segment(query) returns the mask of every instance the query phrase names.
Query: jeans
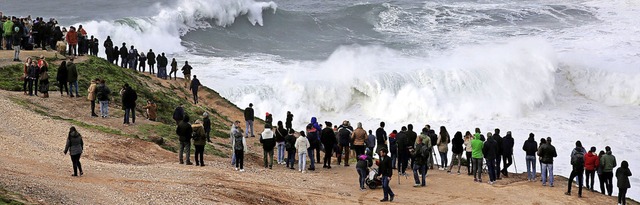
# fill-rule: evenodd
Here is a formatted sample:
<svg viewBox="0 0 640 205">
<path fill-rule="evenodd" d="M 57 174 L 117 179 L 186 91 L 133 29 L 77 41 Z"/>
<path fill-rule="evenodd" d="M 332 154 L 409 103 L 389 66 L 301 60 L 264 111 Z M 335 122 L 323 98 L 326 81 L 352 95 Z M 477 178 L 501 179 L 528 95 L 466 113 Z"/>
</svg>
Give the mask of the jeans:
<svg viewBox="0 0 640 205">
<path fill-rule="evenodd" d="M 486 159 L 487 166 L 489 178 L 490 182 L 495 182 L 496 180 L 497 175 L 496 174 L 496 159 Z"/>
<path fill-rule="evenodd" d="M 613 176 L 613 172 L 603 172 L 604 181 L 607 192 L 607 193 L 610 197 L 612 194 L 613 189 L 612 180 Z M 602 190 L 603 194 L 604 194 L 604 189 L 603 192 Z"/>
<path fill-rule="evenodd" d="M 272 149 L 270 150 L 263 150 L 263 158 L 264 166 L 265 168 L 274 166 L 273 165 L 273 160 L 274 150 Z"/>
<path fill-rule="evenodd" d="M 95 113 L 95 110 L 96 100 L 92 100 L 90 101 L 91 103 L 91 115 L 93 116 L 97 115 Z"/>
<path fill-rule="evenodd" d="M 527 174 L 529 180 L 535 180 L 536 178 L 536 157 L 534 156 L 526 156 Z"/>
<path fill-rule="evenodd" d="M 13 47 L 14 49 L 14 60 L 19 60 L 20 50 L 20 45 L 15 46 Z"/>
<path fill-rule="evenodd" d="M 442 167 L 446 167 L 448 165 L 448 161 L 447 152 L 439 152 L 440 157 L 441 161 L 441 163 Z"/>
<path fill-rule="evenodd" d="M 571 193 L 572 185 L 574 177 L 578 176 L 577 177 L 577 182 L 579 186 L 579 190 L 578 193 L 580 197 L 582 194 L 583 181 L 582 179 L 584 170 L 577 170 L 573 169 L 569 177 L 568 188 L 568 193 Z"/>
<path fill-rule="evenodd" d="M 150 74 L 154 74 L 155 73 L 154 66 L 156 64 L 153 64 L 149 63 L 148 66 L 149 64 Z"/>
<path fill-rule="evenodd" d="M 235 150 L 234 157 L 235 155 L 235 167 L 238 168 L 243 169 L 244 159 L 244 151 L 242 150 Z"/>
<path fill-rule="evenodd" d="M 298 161 L 299 169 L 300 171 L 304 171 L 304 170 L 306 167 L 306 159 L 307 153 L 300 153 L 298 154 L 299 156 L 299 163 Z"/>
<path fill-rule="evenodd" d="M 390 179 L 390 177 L 386 176 L 382 176 L 381 178 L 383 191 L 384 194 L 384 198 L 382 199 L 388 199 L 389 196 L 394 197 L 395 195 L 391 189 L 389 185 Z"/>
<path fill-rule="evenodd" d="M 195 88 L 192 92 L 194 103 L 195 104 L 199 103 L 198 102 L 198 90 L 196 89 Z"/>
<path fill-rule="evenodd" d="M 454 165 L 454 160 L 457 160 L 458 164 L 458 172 L 460 172 L 461 165 L 462 161 L 462 153 L 457 153 L 459 154 L 453 153 L 452 157 L 452 161 L 450 167 L 449 166 L 449 171 L 451 171 Z"/>
<path fill-rule="evenodd" d="M 482 173 L 483 159 L 481 158 L 472 158 L 472 171 L 475 179 L 481 180 L 482 178 Z"/>
<path fill-rule="evenodd" d="M 586 175 L 586 185 L 587 189 L 592 190 L 592 191 L 595 190 L 593 186 L 594 184 L 594 182 L 595 170 L 587 170 L 585 171 Z"/>
<path fill-rule="evenodd" d="M 553 186 L 554 177 L 553 172 L 553 164 L 549 164 L 543 163 L 541 164 L 542 184 L 545 185 L 546 185 L 547 179 L 551 186 Z"/>
<path fill-rule="evenodd" d="M 513 161 L 512 155 L 503 155 L 503 160 L 504 166 L 502 170 L 502 171 L 507 172 L 508 172 L 508 167 L 509 167 L 513 164 L 512 160 Z"/>
<path fill-rule="evenodd" d="M 99 101 L 100 105 L 101 116 L 104 117 L 108 116 L 108 107 L 109 101 Z"/>
<path fill-rule="evenodd" d="M 295 160 L 295 156 L 296 152 L 295 150 L 289 150 L 291 151 L 287 151 L 287 155 L 286 166 L 291 168 L 293 169 L 294 164 Z"/>
<path fill-rule="evenodd" d="M 121 60 L 120 67 L 125 68 L 126 68 L 127 64 L 128 66 L 128 61 L 127 57 L 122 57 L 121 55 Z"/>
<path fill-rule="evenodd" d="M 404 174 L 408 166 L 409 155 L 408 150 L 399 150 L 399 163 L 397 168 L 399 169 L 399 173 L 400 173 Z"/>
<path fill-rule="evenodd" d="M 349 145 L 342 146 L 342 145 L 338 147 L 342 152 L 341 156 L 339 157 L 338 158 L 338 164 L 340 164 L 343 157 L 345 162 L 344 164 L 345 166 L 349 166 L 349 163 L 350 149 Z"/>
<path fill-rule="evenodd" d="M 132 123 L 135 123 L 135 109 L 131 108 L 125 108 L 124 123 L 125 124 L 129 124 L 129 117 L 131 116 L 132 120 Z M 131 112 L 131 115 L 130 114 Z"/>
<path fill-rule="evenodd" d="M 307 151 L 309 156 L 310 162 L 310 168 L 311 170 L 315 169 L 315 165 L 314 154 L 315 154 L 314 152 L 315 148 L 308 148 Z"/>
<path fill-rule="evenodd" d="M 204 151 L 204 149 L 205 145 L 195 145 L 195 151 L 194 158 L 197 166 L 198 164 L 203 165 L 204 165 L 203 157 Z"/>
<path fill-rule="evenodd" d="M 627 188 L 619 188 L 618 203 L 624 205 L 626 205 L 626 198 Z"/>
<path fill-rule="evenodd" d="M 397 165 L 397 160 L 398 162 L 397 157 L 398 159 L 397 155 L 397 152 L 391 152 L 391 153 L 392 169 L 396 169 Z"/>
<path fill-rule="evenodd" d="M 605 178 L 603 173 L 599 174 L 598 175 L 598 176 L 600 187 L 601 192 L 604 196 L 605 192 Z"/>
<path fill-rule="evenodd" d="M 11 50 L 12 48 L 12 36 L 6 36 L 4 37 L 5 41 L 5 45 L 6 43 L 5 48 L 7 50 Z"/>
<path fill-rule="evenodd" d="M 364 189 L 364 186 L 366 178 L 368 174 L 366 169 L 358 168 L 356 169 L 359 176 L 359 180 L 358 178 L 359 184 L 361 189 Z"/>
<path fill-rule="evenodd" d="M 190 153 L 191 145 L 190 141 L 185 141 L 187 142 L 180 142 L 179 158 L 180 162 L 183 162 L 183 154 L 186 150 L 186 159 L 187 163 L 190 163 Z"/>
<path fill-rule="evenodd" d="M 69 48 L 68 53 L 69 56 L 73 54 L 73 55 L 77 56 L 77 45 L 69 44 L 68 47 Z"/>
<path fill-rule="evenodd" d="M 426 184 L 426 179 L 427 167 L 425 163 L 425 165 L 421 165 L 415 164 L 413 168 L 413 177 L 414 175 L 415 184 L 420 184 L 421 186 L 425 186 Z M 422 175 L 421 176 L 421 184 L 420 182 L 418 174 Z"/>
<path fill-rule="evenodd" d="M 472 152 L 465 152 L 466 154 L 467 163 L 468 175 L 471 175 L 472 173 Z"/>
<path fill-rule="evenodd" d="M 325 153 L 323 165 L 330 167 L 331 163 L 331 159 L 333 151 L 333 146 L 327 145 L 325 145 Z"/>
<path fill-rule="evenodd" d="M 244 121 L 246 122 L 245 135 L 246 136 L 250 136 L 252 137 L 256 136 L 254 134 L 253 124 L 253 120 L 247 120 L 249 121 Z M 249 135 L 249 131 L 250 131 L 250 135 Z"/>
<path fill-rule="evenodd" d="M 77 81 L 69 82 L 69 94 L 72 95 L 73 95 L 74 85 L 75 87 L 75 95 L 78 96 L 79 96 L 78 91 L 78 81 L 76 80 Z"/>
<path fill-rule="evenodd" d="M 277 145 L 278 154 L 277 157 L 277 161 L 278 163 L 282 163 L 284 162 L 285 152 L 285 142 L 278 142 Z"/>
<path fill-rule="evenodd" d="M 494 171 L 496 178 L 500 178 L 500 175 L 501 168 L 500 164 L 502 155 L 501 157 L 501 155 L 497 155 L 495 159 L 494 170 Z"/>
<path fill-rule="evenodd" d="M 74 171 L 74 175 L 78 176 L 78 169 L 82 175 L 82 173 L 83 173 L 80 161 L 81 154 L 76 154 L 78 155 L 71 155 L 71 158 Z"/>
<path fill-rule="evenodd" d="M 232 154 L 231 162 L 232 166 L 235 166 L 236 164 L 236 155 L 234 154 L 236 154 L 235 150 Z"/>
</svg>

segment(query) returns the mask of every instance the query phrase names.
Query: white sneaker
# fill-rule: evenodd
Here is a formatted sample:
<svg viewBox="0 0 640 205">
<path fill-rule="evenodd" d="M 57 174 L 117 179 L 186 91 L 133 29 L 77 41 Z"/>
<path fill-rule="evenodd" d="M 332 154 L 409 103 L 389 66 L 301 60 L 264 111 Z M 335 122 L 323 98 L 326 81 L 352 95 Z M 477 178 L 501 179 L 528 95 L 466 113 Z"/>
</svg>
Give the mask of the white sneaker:
<svg viewBox="0 0 640 205">
<path fill-rule="evenodd" d="M 240 170 L 236 167 L 235 170 L 236 171 Z"/>
<path fill-rule="evenodd" d="M 245 172 L 245 170 L 244 169 L 240 169 L 240 172 Z"/>
<path fill-rule="evenodd" d="M 305 173 L 304 169 L 303 171 L 300 172 Z"/>
</svg>

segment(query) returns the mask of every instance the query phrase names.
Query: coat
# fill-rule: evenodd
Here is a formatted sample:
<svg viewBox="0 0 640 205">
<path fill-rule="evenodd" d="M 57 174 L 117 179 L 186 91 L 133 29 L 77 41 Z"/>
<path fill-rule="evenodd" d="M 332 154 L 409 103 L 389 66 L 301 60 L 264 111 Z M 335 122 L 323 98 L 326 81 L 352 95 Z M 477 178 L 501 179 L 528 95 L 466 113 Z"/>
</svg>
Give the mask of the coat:
<svg viewBox="0 0 640 205">
<path fill-rule="evenodd" d="M 613 172 L 613 170 L 617 165 L 616 159 L 615 156 L 614 157 L 610 151 L 603 155 L 601 161 L 600 159 L 600 164 L 603 168 L 603 172 Z"/>
<path fill-rule="evenodd" d="M 366 131 L 364 129 L 360 128 L 355 128 L 357 129 L 353 131 L 352 136 L 353 145 L 360 146 L 364 146 L 365 144 L 365 142 L 368 136 Z"/>
<path fill-rule="evenodd" d="M 480 140 L 481 136 L 479 133 L 475 133 L 477 134 L 474 134 L 474 138 L 471 142 L 472 152 L 472 158 L 477 159 L 481 159 L 484 157 L 483 152 L 484 143 Z"/>
<path fill-rule="evenodd" d="M 255 116 L 254 117 L 254 112 L 253 108 L 249 107 L 244 110 L 244 115 L 245 121 L 253 121 Z"/>
<path fill-rule="evenodd" d="M 455 154 L 459 154 L 463 153 L 464 149 L 463 150 L 463 145 L 465 142 L 462 137 L 456 138 L 454 137 L 452 141 L 452 152 Z"/>
<path fill-rule="evenodd" d="M 617 179 L 617 187 L 620 188 L 631 188 L 629 180 L 629 177 L 633 175 L 628 167 L 621 167 L 617 169 L 615 175 Z"/>
<path fill-rule="evenodd" d="M 538 151 L 538 147 L 537 143 L 534 138 L 535 137 L 529 137 L 528 140 L 526 140 L 522 147 L 523 151 L 525 151 L 527 156 L 535 156 L 537 151 Z"/>
<path fill-rule="evenodd" d="M 337 145 L 337 141 L 336 137 L 335 132 L 333 132 L 332 128 L 326 127 L 328 128 L 324 128 L 321 132 L 321 142 L 325 147 L 333 147 L 336 143 Z"/>
<path fill-rule="evenodd" d="M 78 80 L 78 73 L 76 67 L 76 66 L 73 62 L 69 62 L 67 65 L 67 82 L 74 82 Z"/>
<path fill-rule="evenodd" d="M 485 159 L 490 160 L 495 160 L 497 156 L 498 157 L 501 155 L 498 155 L 498 145 L 495 139 L 492 138 L 494 137 L 491 137 L 485 141 L 484 144 L 482 151 Z"/>
<path fill-rule="evenodd" d="M 152 104 L 147 104 L 147 105 L 143 107 L 143 109 L 147 109 L 148 113 L 148 118 L 151 119 L 156 119 L 157 117 L 157 105 L 154 103 L 150 103 Z"/>
<path fill-rule="evenodd" d="M 295 149 L 297 150 L 298 154 L 306 154 L 307 152 L 307 150 L 310 146 L 310 144 L 306 137 L 301 136 L 299 137 L 298 137 L 294 145 Z"/>
<path fill-rule="evenodd" d="M 547 143 L 540 146 L 538 154 L 541 157 L 540 162 L 546 164 L 553 164 L 554 159 L 553 158 L 557 157 L 557 153 L 555 147 L 548 142 Z"/>
<path fill-rule="evenodd" d="M 182 142 L 189 142 L 191 139 L 193 130 L 191 125 L 187 122 L 181 121 L 178 125 L 176 131 L 176 133 L 179 137 L 179 141 Z"/>
<path fill-rule="evenodd" d="M 441 139 L 442 137 L 442 135 L 439 135 L 437 140 L 438 140 L 437 144 L 438 148 L 438 151 L 442 153 L 447 153 L 448 151 L 448 145 L 450 142 L 450 138 L 448 135 L 447 138 L 443 143 Z"/>
<path fill-rule="evenodd" d="M 206 144 L 206 133 L 205 133 L 203 125 L 198 123 L 194 123 L 192 126 L 193 136 L 194 145 L 199 146 L 207 145 Z"/>
<path fill-rule="evenodd" d="M 600 163 L 600 161 L 597 155 L 591 152 L 588 152 L 584 157 L 584 166 L 585 170 L 590 171 L 595 171 L 599 165 Z"/>
<path fill-rule="evenodd" d="M 123 108 L 135 109 L 136 105 L 137 95 L 135 91 L 131 88 L 130 87 L 126 89 L 122 97 L 122 100 Z"/>
<path fill-rule="evenodd" d="M 513 155 L 513 151 L 514 141 L 513 137 L 509 134 L 507 134 L 502 140 L 502 145 L 501 143 L 502 151 L 502 155 L 505 156 L 509 156 Z"/>
<path fill-rule="evenodd" d="M 74 131 L 74 132 L 69 133 L 64 151 L 65 155 L 68 151 L 70 155 L 75 155 L 82 154 L 83 150 L 83 142 L 82 137 L 79 133 Z"/>
<path fill-rule="evenodd" d="M 57 71 L 57 73 L 56 80 L 60 83 L 66 83 L 68 78 L 68 73 L 66 65 L 64 66 L 60 66 Z"/>
<path fill-rule="evenodd" d="M 89 101 L 93 101 L 96 100 L 97 83 L 94 81 L 92 81 L 91 84 L 88 89 L 88 94 L 87 98 Z"/>
<path fill-rule="evenodd" d="M 76 31 L 75 30 L 71 30 L 67 32 L 66 36 L 66 40 L 69 45 L 77 45 L 78 43 L 78 36 Z"/>
<path fill-rule="evenodd" d="M 260 140 L 260 142 L 263 146 L 264 151 L 273 151 L 276 144 L 275 139 L 274 135 L 275 136 L 274 132 L 271 129 L 267 128 L 261 133 Z"/>
</svg>

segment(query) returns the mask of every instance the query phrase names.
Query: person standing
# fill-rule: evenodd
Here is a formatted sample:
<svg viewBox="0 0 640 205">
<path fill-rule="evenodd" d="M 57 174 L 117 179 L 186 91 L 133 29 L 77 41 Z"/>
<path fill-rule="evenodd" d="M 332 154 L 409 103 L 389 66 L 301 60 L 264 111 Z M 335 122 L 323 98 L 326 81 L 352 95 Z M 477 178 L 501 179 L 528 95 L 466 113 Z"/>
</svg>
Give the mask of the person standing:
<svg viewBox="0 0 640 205">
<path fill-rule="evenodd" d="M 295 146 L 296 142 L 296 138 L 294 135 L 295 131 L 294 130 L 290 130 L 289 129 L 288 134 L 285 138 L 285 147 L 287 152 L 286 165 L 287 168 L 294 169 L 294 164 L 295 160 L 296 148 Z"/>
<path fill-rule="evenodd" d="M 28 74 L 27 78 L 28 80 L 28 84 L 29 96 L 33 96 L 35 94 L 37 97 L 37 87 L 34 93 L 34 82 L 37 82 L 39 75 L 38 67 L 37 67 L 35 62 L 33 61 L 32 60 L 30 64 L 28 67 Z"/>
<path fill-rule="evenodd" d="M 70 61 L 67 66 L 67 71 L 68 75 L 67 78 L 69 85 L 70 90 L 69 91 L 70 97 L 74 97 L 73 92 L 75 86 L 75 97 L 80 97 L 79 93 L 78 92 L 78 73 L 76 67 L 76 66 L 74 63 L 74 59 L 72 58 L 71 57 Z"/>
<path fill-rule="evenodd" d="M 407 127 L 403 126 L 400 131 L 396 136 L 397 143 L 398 149 L 398 169 L 399 175 L 404 176 L 406 176 L 406 169 L 408 166 L 408 162 L 410 157 L 409 148 L 410 148 L 406 133 L 407 131 Z M 410 143 L 413 145 L 413 142 Z"/>
<path fill-rule="evenodd" d="M 74 174 L 71 176 L 78 176 L 78 170 L 81 177 L 83 175 L 83 173 L 80 161 L 81 154 L 83 153 L 83 143 L 82 136 L 77 132 L 76 128 L 72 126 L 70 129 L 64 151 L 65 156 L 69 151 L 74 171 Z"/>
<path fill-rule="evenodd" d="M 414 148 L 414 146 L 417 141 L 417 133 L 413 131 L 413 126 L 412 124 L 408 124 L 407 126 L 407 130 L 406 134 L 407 138 L 407 145 L 409 150 Z M 413 156 L 409 153 L 407 156 L 410 161 L 411 161 L 408 168 L 413 169 L 415 163 L 414 160 L 415 160 Z"/>
<path fill-rule="evenodd" d="M 586 185 L 587 189 L 593 191 L 591 192 L 595 192 L 594 183 L 594 178 L 596 170 L 598 167 L 600 163 L 598 156 L 595 154 L 596 150 L 596 147 L 591 147 L 588 153 L 584 155 L 584 160 L 585 162 L 584 167 L 586 175 Z"/>
<path fill-rule="evenodd" d="M 91 103 L 91 117 L 95 117 L 99 116 L 95 113 L 96 98 L 97 90 L 97 85 L 100 80 L 100 79 L 95 78 L 97 79 L 92 80 L 90 85 L 88 89 L 88 94 L 87 98 Z"/>
<path fill-rule="evenodd" d="M 432 149 L 438 150 L 437 144 L 438 140 L 438 137 L 434 130 L 430 129 L 430 127 L 431 126 L 427 125 L 427 129 L 429 129 L 428 134 L 429 137 L 432 144 Z M 433 169 L 433 165 L 437 163 L 433 163 L 435 162 L 433 161 L 437 159 L 434 159 L 435 155 L 432 157 L 431 155 L 429 159 L 430 165 L 430 169 Z M 438 168 L 440 168 L 440 165 L 437 165 Z"/>
<path fill-rule="evenodd" d="M 319 135 L 318 132 L 319 132 L 312 124 L 308 124 L 306 128 L 307 134 L 307 139 L 309 143 L 308 154 L 310 161 L 310 165 L 308 169 L 310 171 L 314 171 L 315 169 L 316 159 L 314 159 L 315 151 L 317 149 L 318 149 L 320 143 L 317 136 Z"/>
<path fill-rule="evenodd" d="M 263 132 L 261 133 L 260 138 L 260 142 L 263 146 L 263 156 L 264 168 L 267 168 L 272 169 L 273 165 L 273 161 L 274 149 L 276 143 L 275 140 L 273 131 L 270 129 L 272 128 L 270 124 L 265 124 L 265 128 Z"/>
<path fill-rule="evenodd" d="M 502 139 L 502 145 L 498 145 L 502 147 L 502 154 L 504 166 L 501 172 L 505 177 L 508 177 L 508 169 L 512 164 L 513 157 L 512 159 L 513 152 L 514 140 L 511 131 L 508 131 L 506 136 Z"/>
<path fill-rule="evenodd" d="M 465 154 L 467 162 L 467 164 L 468 176 L 472 175 L 472 154 L 473 148 L 472 150 L 471 142 L 473 139 L 473 137 L 469 131 L 466 131 L 464 138 Z"/>
<path fill-rule="evenodd" d="M 41 55 L 38 61 L 38 65 L 40 73 L 39 77 L 40 85 L 41 86 L 39 90 L 43 93 L 43 98 L 48 98 L 49 96 L 48 91 L 49 93 L 49 81 L 48 64 L 43 56 L 45 55 Z"/>
<path fill-rule="evenodd" d="M 198 104 L 198 91 L 200 86 L 202 86 L 202 85 L 199 80 L 198 80 L 196 75 L 194 75 L 193 81 L 191 81 L 190 89 L 192 92 L 193 96 L 194 104 Z"/>
<path fill-rule="evenodd" d="M 5 42 L 5 49 L 7 50 L 11 50 L 13 49 L 12 47 L 13 35 L 14 29 L 13 31 L 14 24 L 13 19 L 16 17 L 12 17 L 12 19 L 7 18 L 3 25 L 3 35 Z"/>
<path fill-rule="evenodd" d="M 204 129 L 204 127 L 201 120 L 196 120 L 192 126 L 193 136 L 193 141 L 195 149 L 194 160 L 195 158 L 196 166 L 205 166 L 203 160 L 204 148 L 206 144 L 206 135 Z"/>
<path fill-rule="evenodd" d="M 127 67 L 128 63 L 128 51 L 126 47 L 126 43 L 123 42 L 121 47 L 120 48 L 119 52 L 121 60 L 120 65 L 120 67 L 125 68 Z"/>
<path fill-rule="evenodd" d="M 498 145 L 493 136 L 491 132 L 487 133 L 487 139 L 484 143 L 483 149 L 482 150 L 485 160 L 487 164 L 487 168 L 488 174 L 490 179 L 489 184 L 492 185 L 494 184 L 497 178 L 496 173 L 496 165 L 494 165 L 498 162 L 494 159 L 499 156 L 498 155 Z"/>
<path fill-rule="evenodd" d="M 538 150 L 538 146 L 533 133 L 529 133 L 529 137 L 524 143 L 522 149 L 526 154 L 525 161 L 526 159 L 527 169 L 527 177 L 528 181 L 532 182 L 536 181 L 536 153 Z"/>
<path fill-rule="evenodd" d="M 183 105 L 178 105 L 180 106 L 176 107 L 173 113 L 173 118 L 176 122 L 177 126 L 184 119 L 185 113 L 183 106 L 184 107 Z"/>
<path fill-rule="evenodd" d="M 245 108 L 244 113 L 245 123 L 246 125 L 245 136 L 248 136 L 255 137 L 254 133 L 253 124 L 255 116 L 254 113 L 253 104 L 251 103 L 250 102 L 249 107 Z"/>
<path fill-rule="evenodd" d="M 128 85 L 130 84 L 125 84 L 124 87 L 124 92 L 122 98 L 122 102 L 123 108 L 125 111 L 124 120 L 123 124 L 126 126 L 129 126 L 129 117 L 131 116 L 132 120 L 131 123 L 135 123 L 135 110 L 136 106 L 137 96 L 136 92 Z"/>
<path fill-rule="evenodd" d="M 382 200 L 379 202 L 393 201 L 395 196 L 389 185 L 393 172 L 391 168 L 391 160 L 389 156 L 386 154 L 388 154 L 386 149 L 383 149 L 378 153 L 381 159 L 379 170 L 379 175 L 381 175 L 382 187 L 384 196 Z"/>
<path fill-rule="evenodd" d="M 344 165 L 345 167 L 349 166 L 350 146 L 350 137 L 353 131 L 352 130 L 351 126 L 349 126 L 349 122 L 345 120 L 342 124 L 338 129 L 338 133 L 339 137 L 338 136 L 339 145 L 339 149 L 341 153 L 343 153 L 338 156 L 338 165 L 340 165 L 343 157 L 344 157 Z"/>
<path fill-rule="evenodd" d="M 484 158 L 483 152 L 484 144 L 481 139 L 480 129 L 476 127 L 476 133 L 474 134 L 474 138 L 471 142 L 472 152 L 472 170 L 474 177 L 474 182 L 478 182 L 481 183 L 482 181 L 482 176 L 483 156 Z"/>
<path fill-rule="evenodd" d="M 460 175 L 460 170 L 462 162 L 462 158 L 463 150 L 464 139 L 462 138 L 462 134 L 459 130 L 454 136 L 453 140 L 452 141 L 452 154 L 453 152 L 451 164 L 449 167 L 448 173 L 451 173 L 451 171 L 454 165 L 454 162 L 458 162 L 458 169 L 457 174 Z"/>
<path fill-rule="evenodd" d="M 357 128 L 353 131 L 352 136 L 353 146 L 355 150 L 356 154 L 356 156 L 359 156 L 365 154 L 365 142 L 367 138 L 367 134 L 365 130 L 363 129 L 361 121 L 357 123 Z"/>
<path fill-rule="evenodd" d="M 299 159 L 298 166 L 299 164 L 298 170 L 303 173 L 305 173 L 306 163 L 306 157 L 310 144 L 307 138 L 305 137 L 304 132 L 301 131 L 298 135 L 296 141 L 294 145 L 297 151 Z"/>
<path fill-rule="evenodd" d="M 191 161 L 190 160 L 191 140 L 192 134 L 193 132 L 192 127 L 189 123 L 189 119 L 188 115 L 185 115 L 183 119 L 179 124 L 176 129 L 176 133 L 179 137 L 180 145 L 179 154 L 179 158 L 180 164 L 184 164 L 183 158 L 183 154 L 186 150 L 186 165 L 192 165 Z"/>
<path fill-rule="evenodd" d="M 443 167 L 439 169 L 441 170 L 445 170 L 447 169 L 448 161 L 447 154 L 448 156 L 448 145 L 450 142 L 450 136 L 448 132 L 444 126 L 441 126 L 437 144 L 442 166 Z"/>
<path fill-rule="evenodd" d="M 292 123 L 294 115 L 289 111 L 287 111 L 286 118 L 286 128 L 288 131 L 292 130 Z"/>
<path fill-rule="evenodd" d="M 576 147 L 573 151 L 571 158 L 572 171 L 569 177 L 568 185 L 568 189 L 565 195 L 571 195 L 571 190 L 574 178 L 575 177 L 577 177 L 578 181 L 579 188 L 578 195 L 581 199 L 582 195 L 582 186 L 583 188 L 582 176 L 584 172 L 584 165 L 585 160 L 584 158 L 585 154 L 582 147 Z"/>
<path fill-rule="evenodd" d="M 392 165 L 392 169 L 397 169 L 399 163 L 398 156 L 397 157 L 398 153 L 397 139 L 396 137 L 398 132 L 396 131 L 398 130 L 393 130 L 389 136 L 388 141 L 389 139 L 389 149 L 391 157 Z"/>
<path fill-rule="evenodd" d="M 375 152 L 374 147 L 375 149 L 376 143 L 376 136 L 374 135 L 372 130 L 368 130 L 368 134 L 369 132 L 365 145 L 366 143 L 367 148 L 372 152 Z"/>
<path fill-rule="evenodd" d="M 380 122 L 380 126 L 376 131 L 376 141 L 377 147 L 375 151 L 375 153 L 379 153 L 380 149 L 384 148 L 388 148 L 387 145 L 388 137 L 386 132 L 384 128 L 385 126 L 385 122 Z"/>
<path fill-rule="evenodd" d="M 616 170 L 617 186 L 619 190 L 618 200 L 618 204 L 626 205 L 626 194 L 628 189 L 631 188 L 629 178 L 632 174 L 629 168 L 628 162 L 626 161 L 622 161 L 621 166 L 621 167 Z"/>
<path fill-rule="evenodd" d="M 103 47 L 105 48 L 105 54 L 107 57 L 108 62 L 113 63 L 113 58 L 111 54 L 111 53 L 113 49 L 113 43 L 109 35 L 106 39 L 103 43 Z"/>
<path fill-rule="evenodd" d="M 169 81 L 171 78 L 172 73 L 174 76 L 174 80 L 177 80 L 177 62 L 174 57 L 173 59 L 172 57 L 172 61 L 170 65 L 171 66 L 171 70 L 169 74 Z"/>
<path fill-rule="evenodd" d="M 132 71 L 137 71 L 137 67 L 138 55 L 137 49 L 135 49 L 133 45 L 131 45 L 127 56 L 128 68 L 134 70 Z"/>
<path fill-rule="evenodd" d="M 551 137 L 547 137 L 546 143 L 542 145 L 539 149 L 539 153 L 538 153 L 541 158 L 542 176 L 542 185 L 545 186 L 547 181 L 549 182 L 550 187 L 554 187 L 553 181 L 554 183 L 553 166 L 553 158 L 557 157 L 557 153 L 555 148 L 551 143 Z"/>
<path fill-rule="evenodd" d="M 235 124 L 235 128 L 237 129 L 232 129 L 232 146 L 234 149 L 234 153 L 233 157 L 235 157 L 234 163 L 235 165 L 235 170 L 237 171 L 244 172 L 244 153 L 248 151 L 248 147 L 246 143 L 245 137 L 242 136 L 242 132 L 240 131 L 239 122 L 240 121 L 236 121 Z"/>
<path fill-rule="evenodd" d="M 108 117 L 108 105 L 110 100 L 109 96 L 111 93 L 110 89 L 106 86 L 106 80 L 102 79 L 96 89 L 96 96 L 100 104 L 101 117 L 104 118 Z"/>
<path fill-rule="evenodd" d="M 158 55 L 157 60 L 156 58 L 158 65 L 158 77 L 166 80 L 167 78 L 166 66 L 168 65 L 168 60 L 164 52 L 160 55 Z M 185 84 L 185 88 L 186 87 L 190 84 Z"/>
<path fill-rule="evenodd" d="M 413 168 L 414 178 L 415 183 L 413 187 L 426 186 L 427 165 L 428 159 L 431 154 L 431 150 L 430 144 L 425 144 L 423 140 L 430 140 L 428 137 L 424 138 L 418 136 L 414 149 L 411 149 L 413 157 L 416 161 Z M 420 174 L 422 181 L 419 180 L 418 174 Z"/>
<path fill-rule="evenodd" d="M 500 177 L 501 171 L 501 161 L 503 153 L 502 146 L 502 138 L 500 134 L 500 129 L 496 128 L 494 131 L 493 137 L 497 144 L 497 151 L 495 161 L 495 173 L 496 177 L 498 180 L 502 180 L 501 175 Z"/>
<path fill-rule="evenodd" d="M 325 154 L 323 162 L 323 168 L 326 168 L 331 169 L 331 158 L 333 151 L 333 147 L 337 144 L 336 135 L 332 128 L 332 123 L 330 122 L 325 122 L 326 127 L 322 130 L 321 135 L 321 141 L 325 148 Z"/>
<path fill-rule="evenodd" d="M 185 82 L 185 88 L 191 81 L 191 70 L 193 69 L 188 63 L 188 61 L 185 61 L 185 65 L 183 66 L 181 70 L 182 70 Z"/>
<path fill-rule="evenodd" d="M 149 66 L 150 72 L 150 74 L 155 74 L 155 69 L 154 65 L 156 64 L 156 58 L 155 53 L 151 50 L 153 49 L 149 49 L 149 53 L 148 51 L 146 58 L 147 56 L 147 62 Z"/>
<path fill-rule="evenodd" d="M 278 151 L 277 160 L 278 164 L 285 164 L 284 160 L 285 158 L 285 138 L 288 133 L 286 129 L 284 127 L 282 121 L 278 121 L 276 129 L 276 138 L 275 136 L 276 146 Z"/>
<path fill-rule="evenodd" d="M 206 141 L 211 143 L 212 141 L 210 140 L 211 122 L 209 116 L 207 112 L 204 112 L 203 115 L 203 126 L 205 133 L 206 137 Z"/>
<path fill-rule="evenodd" d="M 63 89 L 64 87 L 64 92 L 68 95 L 69 95 L 69 91 L 67 81 L 68 77 L 68 73 L 66 63 L 66 61 L 63 61 L 59 67 L 57 71 L 57 74 L 56 79 L 58 82 L 58 86 L 61 96 L 64 96 Z"/>
<path fill-rule="evenodd" d="M 605 149 L 606 153 L 602 158 L 601 157 L 600 164 L 603 168 L 603 175 L 607 193 L 611 197 L 613 190 L 612 180 L 613 176 L 613 170 L 617 165 L 615 156 L 613 155 L 610 147 L 606 145 Z M 602 191 L 603 195 L 605 192 L 603 189 Z"/>
<path fill-rule="evenodd" d="M 605 193 L 605 179 L 603 171 L 603 167 L 601 164 L 602 158 L 605 154 L 605 151 L 601 150 L 598 154 L 599 162 L 598 166 L 596 169 L 596 173 L 598 176 L 600 189 L 602 194 L 604 195 Z"/>
<path fill-rule="evenodd" d="M 71 26 L 69 30 L 66 35 L 66 39 L 68 46 L 68 51 L 67 55 L 70 56 L 73 54 L 75 56 L 77 56 L 78 33 L 76 31 L 75 27 Z"/>
</svg>

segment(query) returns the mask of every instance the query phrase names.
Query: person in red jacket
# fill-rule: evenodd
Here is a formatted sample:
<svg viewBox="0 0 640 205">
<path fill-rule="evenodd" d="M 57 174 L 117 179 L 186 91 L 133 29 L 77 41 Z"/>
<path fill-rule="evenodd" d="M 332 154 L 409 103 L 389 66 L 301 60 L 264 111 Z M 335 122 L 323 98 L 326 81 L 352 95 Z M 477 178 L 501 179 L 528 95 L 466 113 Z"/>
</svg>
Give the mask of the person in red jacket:
<svg viewBox="0 0 640 205">
<path fill-rule="evenodd" d="M 595 190 L 593 186 L 594 182 L 594 177 L 596 170 L 598 167 L 600 163 L 600 161 L 598 157 L 595 153 L 596 151 L 596 147 L 591 147 L 588 153 L 584 155 L 585 162 L 584 167 L 585 165 L 586 179 L 586 183 L 587 189 L 593 191 L 591 192 L 595 192 Z"/>
<path fill-rule="evenodd" d="M 73 54 L 75 56 L 77 56 L 77 50 L 78 38 L 78 34 L 76 31 L 75 27 L 71 26 L 69 31 L 67 32 L 66 36 L 66 40 L 68 44 L 68 49 L 69 47 L 68 54 L 69 56 Z"/>
</svg>

